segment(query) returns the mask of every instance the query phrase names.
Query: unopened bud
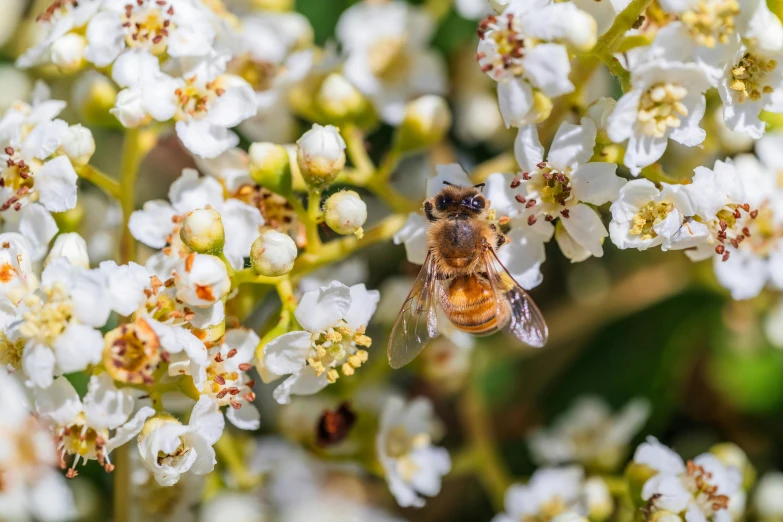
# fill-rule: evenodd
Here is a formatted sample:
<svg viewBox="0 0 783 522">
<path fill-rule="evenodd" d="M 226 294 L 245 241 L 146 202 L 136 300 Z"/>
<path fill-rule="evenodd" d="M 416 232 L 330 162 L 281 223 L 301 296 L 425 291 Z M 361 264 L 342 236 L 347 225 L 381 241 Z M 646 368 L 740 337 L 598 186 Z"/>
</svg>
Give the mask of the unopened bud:
<svg viewBox="0 0 783 522">
<path fill-rule="evenodd" d="M 297 163 L 305 181 L 312 188 L 321 189 L 331 184 L 344 167 L 346 160 L 345 151 L 346 145 L 337 128 L 331 125 L 323 126 L 315 123 L 312 128 L 303 135 L 297 142 Z"/>
<path fill-rule="evenodd" d="M 493 10 L 497 12 L 498 14 L 503 13 L 511 1 L 512 0 L 489 0 L 489 3 Z"/>
<path fill-rule="evenodd" d="M 595 476 L 587 479 L 584 484 L 584 491 L 588 512 L 589 519 L 594 522 L 606 520 L 610 517 L 614 509 L 614 501 L 607 485 L 603 478 Z"/>
<path fill-rule="evenodd" d="M 628 483 L 630 496 L 635 504 L 640 507 L 646 504 L 645 500 L 642 497 L 642 490 L 645 483 L 652 477 L 657 474 L 656 470 L 645 464 L 638 463 L 633 461 L 628 464 L 625 473 L 625 477 Z"/>
<path fill-rule="evenodd" d="M 359 194 L 353 191 L 340 191 L 330 196 L 327 200 L 324 206 L 324 215 L 326 224 L 333 230 L 340 234 L 355 234 L 360 238 L 363 232 L 362 227 L 367 218 L 367 207 L 360 197 Z"/>
<path fill-rule="evenodd" d="M 344 76 L 338 73 L 332 73 L 322 83 L 316 95 L 316 101 L 320 110 L 327 118 L 339 121 L 349 120 L 357 117 L 367 110 L 368 104 L 366 99 Z"/>
<path fill-rule="evenodd" d="M 84 52 L 87 45 L 87 41 L 85 37 L 72 31 L 57 39 L 51 44 L 50 53 L 52 63 L 64 74 L 71 74 L 81 69 L 84 64 Z"/>
<path fill-rule="evenodd" d="M 72 93 L 72 105 L 79 111 L 86 122 L 93 125 L 116 126 L 118 121 L 109 113 L 114 106 L 117 98 L 117 87 L 107 77 L 95 71 L 87 71 L 74 82 Z"/>
<path fill-rule="evenodd" d="M 136 128 L 145 125 L 152 121 L 151 117 L 144 108 L 141 92 L 134 89 L 124 89 L 117 94 L 115 105 L 110 111 L 125 128 Z"/>
<path fill-rule="evenodd" d="M 434 95 L 425 95 L 409 103 L 406 109 L 405 116 L 398 130 L 398 140 L 396 145 L 401 152 L 406 152 L 429 147 L 436 144 L 442 140 L 451 125 L 451 112 L 446 102 L 442 97 Z"/>
<path fill-rule="evenodd" d="M 63 138 L 62 147 L 63 151 L 68 157 L 74 166 L 82 166 L 88 164 L 96 150 L 96 146 L 92 132 L 87 128 L 78 123 L 69 127 Z"/>
<path fill-rule="evenodd" d="M 291 191 L 292 179 L 289 156 L 288 152 L 283 146 L 264 142 L 262 143 L 253 143 L 249 150 L 249 165 L 250 175 L 254 182 L 279 194 L 285 194 Z"/>
<path fill-rule="evenodd" d="M 747 491 L 752 487 L 756 479 L 756 471 L 746 454 L 740 447 L 733 443 L 727 442 L 714 445 L 710 448 L 709 452 L 716 456 L 724 465 L 735 468 L 742 474 L 743 480 L 742 487 Z"/>
<path fill-rule="evenodd" d="M 540 91 L 534 89 L 533 110 L 536 115 L 536 122 L 539 123 L 550 117 L 553 106 L 553 103 L 551 99 Z"/>
<path fill-rule="evenodd" d="M 65 258 L 74 266 L 89 268 L 90 263 L 86 241 L 76 232 L 62 233 L 56 237 L 55 242 L 45 260 L 45 265 L 47 265 L 55 259 L 60 258 Z"/>
<path fill-rule="evenodd" d="M 576 10 L 575 14 L 571 19 L 571 24 L 570 29 L 567 34 L 569 43 L 577 50 L 582 52 L 591 50 L 597 42 L 597 24 L 595 18 L 586 12 L 580 10 Z"/>
<path fill-rule="evenodd" d="M 297 254 L 297 248 L 295 243 L 291 237 L 285 234 L 272 230 L 267 230 L 252 243 L 250 257 L 251 263 L 255 271 L 259 274 L 270 277 L 279 276 L 289 273 L 293 267 Z"/>
<path fill-rule="evenodd" d="M 207 254 L 218 254 L 222 251 L 225 241 L 225 236 L 224 229 L 220 213 L 213 209 L 197 209 L 186 214 L 180 230 L 180 237 L 185 245 L 193 251 L 198 253 Z"/>
</svg>

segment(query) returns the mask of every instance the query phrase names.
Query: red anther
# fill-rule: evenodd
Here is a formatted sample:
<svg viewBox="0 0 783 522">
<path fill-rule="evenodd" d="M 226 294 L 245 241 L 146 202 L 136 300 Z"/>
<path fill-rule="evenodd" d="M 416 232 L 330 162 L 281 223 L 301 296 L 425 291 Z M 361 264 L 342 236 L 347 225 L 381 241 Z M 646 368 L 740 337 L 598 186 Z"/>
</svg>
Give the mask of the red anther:
<svg viewBox="0 0 783 522">
<path fill-rule="evenodd" d="M 520 203 L 522 204 L 526 203 L 526 201 L 525 197 L 520 194 L 516 194 L 518 195 L 515 195 L 515 200 Z"/>
<path fill-rule="evenodd" d="M 512 188 L 513 189 L 518 187 L 521 183 L 520 179 L 516 177 L 511 181 L 510 188 Z"/>
<path fill-rule="evenodd" d="M 527 220 L 528 225 L 532 226 L 532 225 L 536 223 L 537 219 L 535 215 L 530 215 Z"/>
</svg>

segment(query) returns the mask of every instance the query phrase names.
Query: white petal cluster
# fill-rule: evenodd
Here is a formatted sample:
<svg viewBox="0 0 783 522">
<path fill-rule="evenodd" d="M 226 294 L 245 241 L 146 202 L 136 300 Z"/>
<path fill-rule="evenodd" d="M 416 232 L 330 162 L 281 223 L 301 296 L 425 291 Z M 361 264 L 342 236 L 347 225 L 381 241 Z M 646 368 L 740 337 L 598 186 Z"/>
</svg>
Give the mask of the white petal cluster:
<svg viewBox="0 0 783 522">
<path fill-rule="evenodd" d="M 418 398 L 408 403 L 395 396 L 387 400 L 381 415 L 379 431 L 376 440 L 376 450 L 380 461 L 384 469 L 388 486 L 400 506 L 405 507 L 421 507 L 425 505 L 424 496 L 436 496 L 440 490 L 442 477 L 451 470 L 451 460 L 446 450 L 432 444 L 436 429 L 432 403 L 424 398 Z"/>
<path fill-rule="evenodd" d="M 289 332 L 271 341 L 264 349 L 264 367 L 276 377 L 289 376 L 274 390 L 274 398 L 281 404 L 289 403 L 292 395 L 308 395 L 316 393 L 337 380 L 341 374 L 350 376 L 369 359 L 367 351 L 372 341 L 364 332 L 375 310 L 380 297 L 377 290 L 367 290 L 363 283 L 349 287 L 337 282 L 333 282 L 327 286 L 305 293 L 302 297 L 294 314 L 303 330 Z"/>
<path fill-rule="evenodd" d="M 336 28 L 336 35 L 346 53 L 344 74 L 348 80 L 370 99 L 383 120 L 390 124 L 398 124 L 404 118 L 406 102 L 422 94 L 445 94 L 447 88 L 445 66 L 441 58 L 429 45 L 435 29 L 432 19 L 424 10 L 399 0 L 383 3 L 369 2 L 365 0 L 354 5 L 343 13 Z"/>
<path fill-rule="evenodd" d="M 571 463 L 578 463 L 593 469 L 615 470 L 627 456 L 631 440 L 645 423 L 650 413 L 650 405 L 645 399 L 636 399 L 630 402 L 620 411 L 613 415 L 606 402 L 596 396 L 585 396 L 580 398 L 548 428 L 542 429 L 531 435 L 528 442 L 534 458 L 542 465 L 555 465 Z"/>
<path fill-rule="evenodd" d="M 653 437 L 648 437 L 647 441 L 638 447 L 633 459 L 634 463 L 646 465 L 654 471 L 654 475 L 645 482 L 642 491 L 642 498 L 656 509 L 675 515 L 679 520 L 728 522 L 732 519 L 729 508 L 735 498 L 743 494 L 740 487 L 742 479 L 739 469 L 725 464 L 714 455 L 706 453 L 686 462 L 674 451 L 660 443 Z"/>
<path fill-rule="evenodd" d="M 477 57 L 480 66 L 491 78 L 498 82 L 498 103 L 506 125 L 516 127 L 537 122 L 540 116 L 547 117 L 535 102 L 537 94 L 552 98 L 572 92 L 575 88 L 569 79 L 571 68 L 568 47 L 589 50 L 596 42 L 596 24 L 594 19 L 571 2 L 552 2 L 548 0 L 511 0 L 501 14 L 488 16 L 479 24 L 479 43 Z"/>
</svg>

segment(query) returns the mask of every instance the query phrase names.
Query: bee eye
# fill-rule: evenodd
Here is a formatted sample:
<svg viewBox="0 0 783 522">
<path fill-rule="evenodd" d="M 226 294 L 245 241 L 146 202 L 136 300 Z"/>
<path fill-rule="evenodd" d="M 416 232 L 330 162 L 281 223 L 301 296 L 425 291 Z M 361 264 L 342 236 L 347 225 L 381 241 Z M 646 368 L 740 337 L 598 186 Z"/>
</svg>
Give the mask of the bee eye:
<svg viewBox="0 0 783 522">
<path fill-rule="evenodd" d="M 446 210 L 451 203 L 451 201 L 449 197 L 443 195 L 439 195 L 436 199 L 435 204 L 437 210 L 442 211 Z"/>
<path fill-rule="evenodd" d="M 471 206 L 472 208 L 478 210 L 483 209 L 485 206 L 485 202 L 484 198 L 479 197 L 472 199 Z"/>
</svg>

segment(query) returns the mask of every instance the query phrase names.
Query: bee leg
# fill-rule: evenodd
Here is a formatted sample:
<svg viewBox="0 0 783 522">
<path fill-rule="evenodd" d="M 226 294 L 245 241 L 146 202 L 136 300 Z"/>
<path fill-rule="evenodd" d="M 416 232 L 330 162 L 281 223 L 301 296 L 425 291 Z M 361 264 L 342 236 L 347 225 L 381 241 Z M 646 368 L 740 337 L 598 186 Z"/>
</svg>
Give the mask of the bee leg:
<svg viewBox="0 0 783 522">
<path fill-rule="evenodd" d="M 433 206 L 431 202 L 427 200 L 424 204 L 424 211 L 427 218 L 430 222 L 434 222 L 438 219 L 433 215 L 432 210 L 433 212 Z"/>
<path fill-rule="evenodd" d="M 497 242 L 495 248 L 495 250 L 499 249 L 506 242 L 507 238 L 504 234 L 500 233 L 502 234 L 498 234 L 497 238 Z"/>
</svg>

